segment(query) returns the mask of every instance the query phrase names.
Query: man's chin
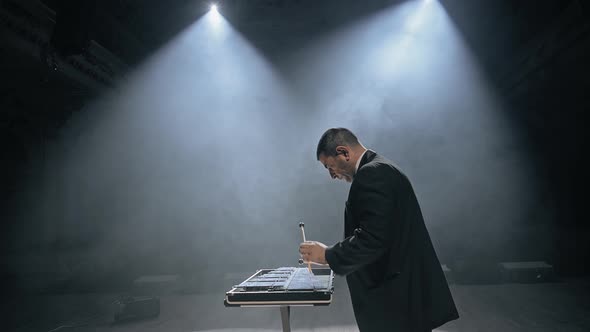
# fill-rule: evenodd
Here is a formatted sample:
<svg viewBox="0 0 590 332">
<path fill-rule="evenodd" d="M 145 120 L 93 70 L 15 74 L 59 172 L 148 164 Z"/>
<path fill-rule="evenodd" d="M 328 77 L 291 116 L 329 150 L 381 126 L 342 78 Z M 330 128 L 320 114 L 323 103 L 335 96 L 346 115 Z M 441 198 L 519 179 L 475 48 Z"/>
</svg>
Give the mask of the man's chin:
<svg viewBox="0 0 590 332">
<path fill-rule="evenodd" d="M 350 183 L 352 182 L 352 178 L 347 176 L 340 176 L 336 178 L 339 180 L 340 180 Z"/>
</svg>

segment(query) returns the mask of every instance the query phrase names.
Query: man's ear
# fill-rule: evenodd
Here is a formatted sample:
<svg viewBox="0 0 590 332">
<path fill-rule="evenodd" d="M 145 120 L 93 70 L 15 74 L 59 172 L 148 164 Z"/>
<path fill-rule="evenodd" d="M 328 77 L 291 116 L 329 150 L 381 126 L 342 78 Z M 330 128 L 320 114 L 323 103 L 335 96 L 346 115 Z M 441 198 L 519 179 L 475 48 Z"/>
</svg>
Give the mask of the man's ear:
<svg viewBox="0 0 590 332">
<path fill-rule="evenodd" d="M 348 161 L 350 157 L 350 152 L 348 148 L 344 146 L 337 146 L 336 149 L 337 154 L 341 154 L 345 156 L 345 157 Z"/>
</svg>

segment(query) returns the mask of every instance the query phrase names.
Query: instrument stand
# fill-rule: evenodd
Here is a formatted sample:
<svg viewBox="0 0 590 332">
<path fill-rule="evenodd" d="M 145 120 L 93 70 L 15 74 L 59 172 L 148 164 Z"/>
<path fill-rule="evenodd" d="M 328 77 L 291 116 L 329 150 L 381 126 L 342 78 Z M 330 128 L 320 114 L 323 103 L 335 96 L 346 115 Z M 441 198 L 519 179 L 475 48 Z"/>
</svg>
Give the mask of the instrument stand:
<svg viewBox="0 0 590 332">
<path fill-rule="evenodd" d="M 286 305 L 288 306 L 280 306 L 281 318 L 282 324 L 282 328 L 283 332 L 291 332 L 290 323 L 290 306 Z"/>
</svg>

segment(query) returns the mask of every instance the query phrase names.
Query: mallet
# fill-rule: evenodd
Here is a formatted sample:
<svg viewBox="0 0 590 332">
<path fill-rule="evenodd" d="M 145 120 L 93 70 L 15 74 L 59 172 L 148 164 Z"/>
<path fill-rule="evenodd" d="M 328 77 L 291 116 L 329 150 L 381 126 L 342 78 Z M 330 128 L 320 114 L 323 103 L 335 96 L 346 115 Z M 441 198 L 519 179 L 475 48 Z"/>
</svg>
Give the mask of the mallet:
<svg viewBox="0 0 590 332">
<path fill-rule="evenodd" d="M 302 222 L 300 222 L 299 225 L 300 228 L 302 233 L 303 241 L 304 242 L 306 242 L 306 240 L 304 228 L 304 223 Z M 311 268 L 311 264 L 312 263 L 308 262 L 308 269 L 311 275 L 312 271 Z M 301 263 L 302 265 L 303 261 L 301 258 L 299 261 L 300 265 Z"/>
</svg>

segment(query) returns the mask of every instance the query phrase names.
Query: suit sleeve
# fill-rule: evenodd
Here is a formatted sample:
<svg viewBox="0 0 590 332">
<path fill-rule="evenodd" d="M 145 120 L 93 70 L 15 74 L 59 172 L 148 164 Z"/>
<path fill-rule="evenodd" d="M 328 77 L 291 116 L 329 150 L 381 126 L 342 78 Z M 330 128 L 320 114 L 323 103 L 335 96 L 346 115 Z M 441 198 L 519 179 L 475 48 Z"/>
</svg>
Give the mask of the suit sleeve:
<svg viewBox="0 0 590 332">
<path fill-rule="evenodd" d="M 359 221 L 359 227 L 355 230 L 353 235 L 326 249 L 325 257 L 331 269 L 337 274 L 346 275 L 355 271 L 362 267 L 375 261 L 388 251 L 391 246 L 392 234 L 392 225 L 396 204 L 393 187 L 393 177 L 385 170 L 375 167 L 367 167 L 360 170 L 352 184 L 350 202 L 354 218 Z"/>
</svg>

